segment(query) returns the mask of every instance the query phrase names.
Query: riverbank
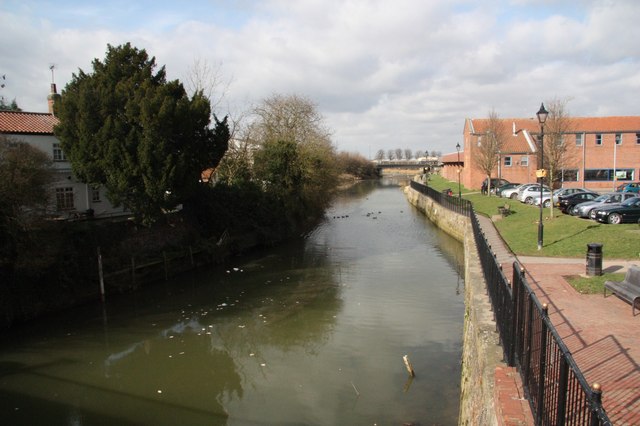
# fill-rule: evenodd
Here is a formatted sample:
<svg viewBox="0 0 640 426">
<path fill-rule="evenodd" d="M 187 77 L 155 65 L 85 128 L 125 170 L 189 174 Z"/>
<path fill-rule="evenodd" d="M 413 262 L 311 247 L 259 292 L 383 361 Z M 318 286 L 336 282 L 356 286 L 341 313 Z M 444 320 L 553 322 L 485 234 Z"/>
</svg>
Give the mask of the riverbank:
<svg viewBox="0 0 640 426">
<path fill-rule="evenodd" d="M 458 425 L 493 424 L 526 424 L 531 418 L 526 401 L 523 397 L 518 375 L 513 368 L 508 367 L 502 360 L 502 353 L 490 301 L 486 291 L 486 287 L 470 220 L 464 216 L 451 212 L 410 187 L 405 187 L 405 194 L 410 203 L 420 210 L 435 224 L 449 234 L 463 243 L 465 252 L 465 314 L 461 382 L 460 411 Z M 524 423 L 509 423 L 509 419 L 524 421 Z"/>
</svg>

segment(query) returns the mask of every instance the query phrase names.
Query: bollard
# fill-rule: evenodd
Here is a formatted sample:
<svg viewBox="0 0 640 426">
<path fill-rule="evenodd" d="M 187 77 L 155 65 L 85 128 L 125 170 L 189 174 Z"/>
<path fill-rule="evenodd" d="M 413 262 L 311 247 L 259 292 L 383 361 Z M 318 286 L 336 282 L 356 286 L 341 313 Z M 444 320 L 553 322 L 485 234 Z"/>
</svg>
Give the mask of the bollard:
<svg viewBox="0 0 640 426">
<path fill-rule="evenodd" d="M 586 276 L 602 276 L 602 249 L 603 245 L 599 243 L 587 243 L 586 269 Z"/>
</svg>

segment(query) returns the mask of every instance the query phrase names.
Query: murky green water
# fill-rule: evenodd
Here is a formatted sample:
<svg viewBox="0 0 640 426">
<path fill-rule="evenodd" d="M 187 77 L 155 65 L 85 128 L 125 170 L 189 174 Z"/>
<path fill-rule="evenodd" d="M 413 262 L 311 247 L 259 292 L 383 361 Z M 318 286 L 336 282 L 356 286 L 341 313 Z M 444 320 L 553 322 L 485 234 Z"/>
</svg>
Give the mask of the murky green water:
<svg viewBox="0 0 640 426">
<path fill-rule="evenodd" d="M 270 251 L 236 259 L 224 267 L 202 271 L 164 283 L 158 283 L 130 296 L 109 298 L 105 313 L 100 306 L 90 306 L 17 330 L 0 340 L 0 425 L 398 425 L 407 422 L 444 425 L 457 423 L 463 314 L 462 246 L 435 228 L 407 203 L 399 187 L 389 180 L 360 184 L 335 203 L 323 224 L 307 237 Z M 410 380 L 401 357 L 408 354 L 417 376 Z"/>
</svg>

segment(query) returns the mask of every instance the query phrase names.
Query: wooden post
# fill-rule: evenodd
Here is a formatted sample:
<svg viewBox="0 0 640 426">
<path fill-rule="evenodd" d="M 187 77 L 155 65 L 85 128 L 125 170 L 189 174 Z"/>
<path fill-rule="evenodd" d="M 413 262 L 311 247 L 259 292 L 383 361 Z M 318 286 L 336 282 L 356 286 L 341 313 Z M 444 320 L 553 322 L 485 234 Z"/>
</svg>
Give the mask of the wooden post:
<svg viewBox="0 0 640 426">
<path fill-rule="evenodd" d="M 165 280 L 166 282 L 168 279 L 168 263 L 167 256 L 165 251 L 163 251 L 164 264 Z"/>
<path fill-rule="evenodd" d="M 98 268 L 99 277 L 100 291 L 101 300 L 104 304 L 105 300 L 105 295 L 104 280 L 103 271 L 102 258 L 101 253 L 99 245 L 97 248 Z"/>
<path fill-rule="evenodd" d="M 408 355 L 404 355 L 403 358 L 404 363 L 411 377 L 415 377 L 415 373 L 412 366 L 410 361 L 408 357 Z"/>
<path fill-rule="evenodd" d="M 131 258 L 131 279 L 132 287 L 135 287 L 135 283 L 136 279 L 135 278 L 136 274 L 136 270 L 135 259 L 133 255 Z"/>
</svg>

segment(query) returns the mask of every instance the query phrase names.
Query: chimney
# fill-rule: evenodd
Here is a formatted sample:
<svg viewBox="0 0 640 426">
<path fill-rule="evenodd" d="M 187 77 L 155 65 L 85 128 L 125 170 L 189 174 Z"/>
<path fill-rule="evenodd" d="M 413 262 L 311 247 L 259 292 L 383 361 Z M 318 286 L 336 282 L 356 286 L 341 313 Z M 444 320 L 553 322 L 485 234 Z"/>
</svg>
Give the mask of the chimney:
<svg viewBox="0 0 640 426">
<path fill-rule="evenodd" d="M 61 96 L 57 93 L 56 87 L 56 83 L 51 83 L 51 91 L 47 98 L 48 102 L 48 113 L 54 115 L 54 105 L 56 101 L 60 99 Z"/>
<path fill-rule="evenodd" d="M 516 136 L 517 135 L 516 128 L 516 123 L 514 122 L 512 122 L 512 132 L 513 136 Z"/>
</svg>

